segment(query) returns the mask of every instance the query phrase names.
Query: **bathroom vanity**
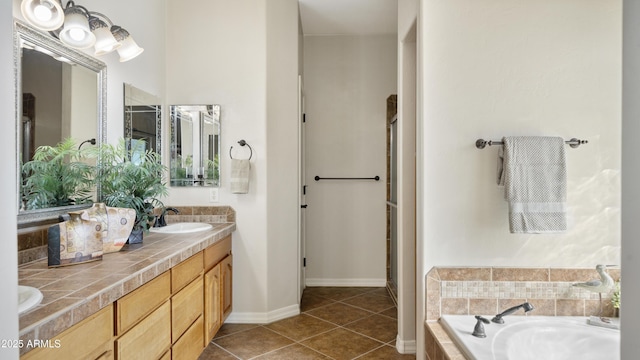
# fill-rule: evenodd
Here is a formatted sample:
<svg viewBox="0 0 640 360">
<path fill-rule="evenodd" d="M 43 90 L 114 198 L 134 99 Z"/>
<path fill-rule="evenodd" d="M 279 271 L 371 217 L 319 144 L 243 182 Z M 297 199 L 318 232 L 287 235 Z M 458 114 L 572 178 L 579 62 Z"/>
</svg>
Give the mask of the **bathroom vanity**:
<svg viewBox="0 0 640 360">
<path fill-rule="evenodd" d="M 151 233 L 145 236 L 143 243 L 136 247 L 128 245 L 119 252 L 105 255 L 102 261 L 59 268 L 47 268 L 46 259 L 21 266 L 19 270 L 21 284 L 38 286 L 45 296 L 44 304 L 20 316 L 21 359 L 197 359 L 232 310 L 232 271 L 231 234 L 235 229 L 235 223 L 216 223 L 211 230 L 182 234 L 169 234 Z"/>
</svg>

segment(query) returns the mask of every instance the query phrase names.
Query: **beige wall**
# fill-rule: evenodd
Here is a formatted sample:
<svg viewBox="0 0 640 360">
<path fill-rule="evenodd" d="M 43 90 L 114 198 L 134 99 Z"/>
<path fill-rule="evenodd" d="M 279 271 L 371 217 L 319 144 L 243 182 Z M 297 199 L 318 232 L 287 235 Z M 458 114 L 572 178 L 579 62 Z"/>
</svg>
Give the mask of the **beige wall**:
<svg viewBox="0 0 640 360">
<path fill-rule="evenodd" d="M 384 286 L 386 282 L 385 208 L 386 186 L 386 98 L 397 91 L 396 76 L 397 63 L 396 48 L 396 37 L 392 35 L 372 35 L 368 36 L 304 36 L 304 68 L 306 127 L 306 144 L 307 224 L 307 284 L 314 286 Z M 316 175 L 323 177 L 369 177 L 380 176 L 381 181 L 314 181 Z"/>
<path fill-rule="evenodd" d="M 418 167 L 421 168 L 422 210 L 418 221 L 422 228 L 418 236 L 420 282 L 432 266 L 475 266 L 592 267 L 599 263 L 620 264 L 620 223 L 621 39 L 621 1 L 594 2 L 572 1 L 461 1 L 423 0 L 420 12 L 419 50 L 421 74 L 420 116 L 422 149 Z M 509 135 L 557 135 L 566 138 L 577 137 L 589 140 L 589 144 L 576 149 L 567 148 L 568 179 L 569 231 L 561 235 L 513 235 L 508 232 L 507 209 L 501 190 L 495 185 L 496 147 L 476 150 L 474 143 L 477 138 L 496 140 Z M 417 311 L 424 312 L 423 299 Z"/>
<path fill-rule="evenodd" d="M 479 2 L 457 1 L 426 1 L 424 41 L 429 50 L 424 53 L 424 94 L 425 232 L 427 265 L 594 266 L 598 263 L 619 264 L 620 257 L 621 6 L 619 1 L 585 3 L 581 1 L 505 2 L 492 0 Z M 473 144 L 477 138 L 498 140 L 506 135 L 555 135 L 588 139 L 590 144 L 567 150 L 569 231 L 561 235 L 513 235 L 508 233 L 507 206 L 503 200 L 502 191 L 495 183 L 496 147 L 477 150 Z"/>
<path fill-rule="evenodd" d="M 0 48 L 4 49 L 0 54 L 0 78 L 6 79 L 0 83 L 0 118 L 7 120 L 1 122 L 0 141 L 0 150 L 5 156 L 0 157 L 0 166 L 3 170 L 6 181 L 11 181 L 16 178 L 16 156 L 16 151 L 15 122 L 10 120 L 15 118 L 15 98 L 13 56 L 13 35 L 12 2 L 0 2 Z M 0 339 L 13 340 L 18 340 L 18 317 L 17 312 L 18 304 L 17 281 L 17 242 L 8 240 L 17 238 L 17 208 L 12 205 L 17 203 L 15 186 L 7 186 L 7 182 L 0 188 L 0 200 L 7 206 L 0 214 L 0 225 L 6 238 L 0 252 L 0 264 L 2 264 L 2 275 L 0 279 L 0 286 L 3 290 L 3 294 L 0 298 L 0 307 L 5 310 L 0 313 Z M 0 348 L 0 358 L 7 359 L 18 359 L 18 348 Z"/>
<path fill-rule="evenodd" d="M 640 103 L 637 98 L 640 94 L 640 50 L 638 46 L 640 42 L 640 3 L 633 0 L 624 0 L 624 42 L 623 95 L 622 154 L 623 158 L 622 189 L 623 194 L 622 205 L 622 239 L 623 253 L 621 257 L 622 267 L 621 304 L 632 304 L 624 307 L 624 319 L 621 323 L 622 359 L 636 359 L 638 352 L 638 334 L 640 334 L 640 308 L 632 305 L 640 303 L 640 282 L 637 277 L 640 272 L 640 244 L 638 240 L 640 233 L 640 223 L 637 218 L 640 211 L 640 163 L 637 158 L 640 151 L 640 146 L 637 140 L 640 130 Z"/>
<path fill-rule="evenodd" d="M 297 283 L 297 176 L 297 102 L 298 16 L 296 0 L 260 1 L 218 1 L 200 0 L 178 1 L 167 1 L 166 85 L 165 104 L 220 104 L 221 110 L 222 142 L 220 204 L 232 206 L 237 212 L 237 230 L 233 235 L 234 266 L 234 309 L 229 322 L 266 322 L 298 312 Z M 248 149 L 240 147 L 237 143 L 242 138 L 253 148 L 249 194 L 231 194 L 229 188 L 230 168 L 229 147 L 234 146 L 234 157 L 248 157 Z M 210 205 L 208 188 L 172 188 L 167 203 L 178 205 Z"/>
</svg>

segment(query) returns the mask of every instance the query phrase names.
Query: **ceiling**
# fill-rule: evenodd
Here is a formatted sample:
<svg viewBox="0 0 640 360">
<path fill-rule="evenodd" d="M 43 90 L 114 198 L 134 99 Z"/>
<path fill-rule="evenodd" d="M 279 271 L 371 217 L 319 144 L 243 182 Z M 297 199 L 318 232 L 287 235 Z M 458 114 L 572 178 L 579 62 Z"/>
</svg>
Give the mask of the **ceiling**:
<svg viewBox="0 0 640 360">
<path fill-rule="evenodd" d="M 381 34 L 393 34 L 397 33 L 397 0 L 299 0 L 300 13 L 303 31 L 304 35 L 358 35 Z"/>
</svg>

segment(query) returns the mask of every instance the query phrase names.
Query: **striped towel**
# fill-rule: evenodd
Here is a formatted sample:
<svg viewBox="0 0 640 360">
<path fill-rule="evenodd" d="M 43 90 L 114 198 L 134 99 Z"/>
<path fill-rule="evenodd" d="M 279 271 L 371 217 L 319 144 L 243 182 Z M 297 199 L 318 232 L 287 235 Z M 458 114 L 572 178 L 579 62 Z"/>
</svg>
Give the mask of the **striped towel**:
<svg viewBox="0 0 640 360">
<path fill-rule="evenodd" d="M 498 184 L 505 186 L 505 199 L 509 204 L 509 224 L 511 233 L 554 233 L 563 232 L 567 230 L 566 211 L 566 173 L 565 148 L 564 140 L 559 137 L 548 137 L 520 136 L 520 137 L 503 137 L 503 147 L 499 150 L 498 167 Z"/>
</svg>

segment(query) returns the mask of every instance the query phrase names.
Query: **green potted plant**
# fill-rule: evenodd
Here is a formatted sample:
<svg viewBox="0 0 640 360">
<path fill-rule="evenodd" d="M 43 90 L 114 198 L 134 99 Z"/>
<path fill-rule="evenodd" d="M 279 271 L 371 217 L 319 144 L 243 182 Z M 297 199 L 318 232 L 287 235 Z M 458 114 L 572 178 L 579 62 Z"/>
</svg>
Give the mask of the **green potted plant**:
<svg viewBox="0 0 640 360">
<path fill-rule="evenodd" d="M 93 176 L 95 171 L 94 166 L 84 161 L 85 153 L 77 148 L 74 140 L 66 139 L 54 146 L 41 146 L 37 148 L 32 160 L 22 165 L 22 177 L 23 181 L 21 190 L 24 206 L 26 210 L 90 203 L 94 184 Z"/>
<path fill-rule="evenodd" d="M 98 173 L 97 180 L 101 194 L 101 201 L 108 206 L 133 208 L 136 212 L 136 218 L 132 233 L 129 239 L 129 243 L 142 242 L 143 233 L 148 231 L 155 221 L 154 208 L 164 206 L 159 198 L 168 194 L 167 186 L 163 181 L 163 177 L 166 170 L 158 153 L 148 150 L 143 152 L 126 148 L 125 141 L 120 141 L 118 145 L 104 144 L 98 149 L 99 153 Z"/>
<path fill-rule="evenodd" d="M 614 309 L 614 314 L 615 316 L 619 316 L 620 306 L 620 297 L 621 293 L 620 284 L 620 280 L 619 280 L 615 282 L 614 291 L 611 298 L 612 305 Z"/>
<path fill-rule="evenodd" d="M 213 185 L 219 185 L 219 156 L 220 155 L 216 154 L 213 160 L 206 160 L 207 166 L 206 168 L 207 180 L 212 181 Z"/>
</svg>

